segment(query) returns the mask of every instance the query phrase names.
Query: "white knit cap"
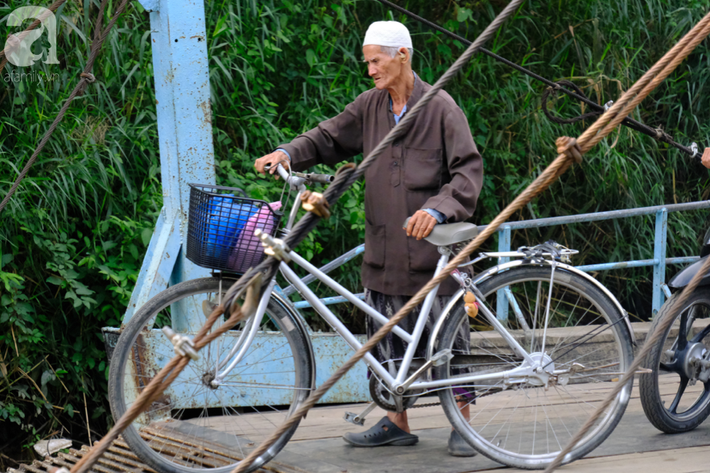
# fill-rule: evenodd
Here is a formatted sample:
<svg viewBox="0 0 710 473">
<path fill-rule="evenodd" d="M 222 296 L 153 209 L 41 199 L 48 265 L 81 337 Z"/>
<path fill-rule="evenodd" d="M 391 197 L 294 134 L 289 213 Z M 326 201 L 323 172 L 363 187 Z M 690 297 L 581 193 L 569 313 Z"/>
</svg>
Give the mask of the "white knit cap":
<svg viewBox="0 0 710 473">
<path fill-rule="evenodd" d="M 402 23 L 394 21 L 378 21 L 372 23 L 369 27 L 365 35 L 363 46 L 371 45 L 375 45 L 398 48 L 403 47 L 413 49 L 411 38 L 408 29 Z"/>
</svg>

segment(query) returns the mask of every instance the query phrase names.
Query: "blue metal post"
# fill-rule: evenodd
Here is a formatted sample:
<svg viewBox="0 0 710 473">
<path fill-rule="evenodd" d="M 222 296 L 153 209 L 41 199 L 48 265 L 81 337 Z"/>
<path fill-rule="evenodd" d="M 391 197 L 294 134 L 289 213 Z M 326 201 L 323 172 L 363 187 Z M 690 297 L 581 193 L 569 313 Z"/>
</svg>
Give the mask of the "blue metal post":
<svg viewBox="0 0 710 473">
<path fill-rule="evenodd" d="M 497 303 L 496 310 L 497 318 L 502 321 L 507 321 L 508 317 L 508 300 L 504 289 L 497 291 Z M 498 247 L 498 252 L 506 252 L 511 250 L 511 228 L 509 225 L 505 225 L 502 230 L 498 231 L 499 240 Z M 506 257 L 500 257 L 497 264 L 502 264 L 508 262 L 510 258 Z"/>
<path fill-rule="evenodd" d="M 655 231 L 654 254 L 653 288 L 652 301 L 652 314 L 655 317 L 664 301 L 664 295 L 661 287 L 665 282 L 666 254 L 667 230 L 667 225 L 668 213 L 666 208 L 662 208 L 656 212 Z"/>
<path fill-rule="evenodd" d="M 215 178 L 204 3 L 196 0 L 140 0 L 143 7 L 150 12 L 152 47 L 163 196 L 163 206 L 124 319 L 124 325 L 144 303 L 167 286 L 185 280 L 208 276 L 210 271 L 194 265 L 186 259 L 184 249 L 189 201 L 189 183 L 215 184 Z"/>
</svg>

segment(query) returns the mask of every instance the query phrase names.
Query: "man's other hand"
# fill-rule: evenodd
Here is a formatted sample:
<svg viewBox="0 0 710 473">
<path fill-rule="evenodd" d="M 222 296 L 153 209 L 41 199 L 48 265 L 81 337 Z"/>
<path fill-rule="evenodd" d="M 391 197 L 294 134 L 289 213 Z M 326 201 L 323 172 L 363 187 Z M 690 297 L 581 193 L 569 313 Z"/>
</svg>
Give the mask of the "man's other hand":
<svg viewBox="0 0 710 473">
<path fill-rule="evenodd" d="M 418 210 L 409 220 L 406 230 L 407 236 L 412 236 L 419 240 L 427 237 L 431 232 L 437 223 L 436 219 L 424 210 Z"/>
<path fill-rule="evenodd" d="M 705 167 L 710 169 L 710 148 L 705 148 L 701 161 L 702 163 Z"/>
<path fill-rule="evenodd" d="M 280 164 L 287 170 L 289 169 L 289 159 L 285 152 L 278 150 L 255 160 L 254 166 L 258 173 L 266 174 L 265 166 L 270 165 L 269 173 L 274 174 L 277 170 L 277 165 Z M 278 179 L 278 173 L 275 178 Z"/>
</svg>

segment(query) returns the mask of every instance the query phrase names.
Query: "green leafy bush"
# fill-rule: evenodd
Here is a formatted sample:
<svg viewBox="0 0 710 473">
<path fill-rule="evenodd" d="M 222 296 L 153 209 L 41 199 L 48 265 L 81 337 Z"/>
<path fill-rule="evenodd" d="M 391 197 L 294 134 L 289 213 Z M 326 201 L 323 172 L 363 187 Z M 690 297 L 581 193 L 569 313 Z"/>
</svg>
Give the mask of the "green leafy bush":
<svg viewBox="0 0 710 473">
<path fill-rule="evenodd" d="M 87 425 L 97 438 L 107 430 L 106 361 L 100 327 L 119 326 L 162 203 L 149 18 L 135 1 L 113 30 L 94 68 L 98 81 L 73 102 L 65 119 L 0 218 L 0 450 L 15 451 L 44 437 L 61 433 L 87 443 Z M 280 183 L 254 175 L 253 160 L 338 112 L 371 84 L 361 63 L 360 42 L 370 21 L 390 18 L 404 21 L 412 31 L 415 47 L 414 68 L 426 82 L 433 83 L 464 49 L 462 45 L 385 9 L 373 0 L 319 1 L 230 0 L 206 3 L 209 61 L 215 152 L 219 184 L 245 188 L 251 196 L 272 201 L 280 196 Z M 530 0 L 487 47 L 551 79 L 572 79 L 599 104 L 618 97 L 676 42 L 710 6 L 708 0 L 580 1 L 575 4 Z M 487 223 L 533 179 L 554 156 L 554 139 L 561 135 L 577 136 L 591 121 L 563 127 L 549 122 L 539 108 L 543 85 L 484 56 L 477 56 L 446 89 L 464 110 L 485 162 L 484 188 L 473 221 Z M 623 128 L 605 140 L 547 192 L 520 213 L 517 218 L 534 218 L 708 199 L 707 170 L 667 146 Z M 0 196 L 5 194 L 71 91 L 88 54 L 98 0 L 70 1 L 57 13 L 60 66 L 35 64 L 31 80 L 9 64 L 0 76 Z M 704 91 L 710 72 L 707 46 L 706 42 L 633 114 L 636 119 L 669 132 L 682 142 L 708 142 L 709 96 Z M 640 218 L 514 233 L 514 246 L 553 238 L 582 251 L 578 263 L 652 258 L 653 219 Z M 340 201 L 329 223 L 320 225 L 298 250 L 319 265 L 362 242 L 364 234 L 363 185 L 358 182 Z M 398 3 L 472 40 L 507 2 L 496 0 L 403 0 Z M 650 308 L 650 269 L 632 269 L 599 275 L 637 317 L 647 319 Z M 668 256 L 694 254 L 706 221 L 705 211 L 670 216 Z M 359 259 L 335 273 L 339 281 L 354 290 L 359 289 Z M 567 116 L 579 115 L 579 106 L 563 97 L 554 104 L 555 113 Z M 358 330 L 363 319 L 343 306 L 340 315 Z M 12 0 L 0 7 L 0 19 L 27 3 Z M 104 24 L 115 14 L 110 6 Z"/>
</svg>

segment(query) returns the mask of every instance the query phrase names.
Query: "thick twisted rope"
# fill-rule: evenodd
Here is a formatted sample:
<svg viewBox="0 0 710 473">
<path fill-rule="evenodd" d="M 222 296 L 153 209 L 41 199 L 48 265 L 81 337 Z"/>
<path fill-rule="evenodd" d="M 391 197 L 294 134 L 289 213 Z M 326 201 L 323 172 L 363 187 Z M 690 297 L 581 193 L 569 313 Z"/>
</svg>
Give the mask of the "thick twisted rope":
<svg viewBox="0 0 710 473">
<path fill-rule="evenodd" d="M 431 280 L 396 314 L 361 347 L 356 353 L 304 402 L 290 418 L 242 462 L 232 473 L 244 472 L 257 457 L 264 453 L 282 434 L 298 422 L 336 382 L 371 350 L 438 285 L 456 268 L 506 221 L 535 197 L 546 189 L 571 166 L 574 160 L 572 153 L 560 153 L 557 157 L 534 182 L 498 215 L 485 229 L 454 258 L 447 265 L 439 275 Z M 710 31 L 704 32 L 710 24 L 709 14 L 631 88 L 626 94 L 574 143 L 582 152 L 586 152 L 612 131 L 640 101 L 644 99 L 697 45 Z M 373 152 L 358 168 L 365 167 L 371 163 L 371 157 L 385 148 L 378 146 Z M 398 137 L 392 137 L 397 127 L 382 141 L 381 145 L 387 141 L 387 147 Z M 457 64 L 464 65 L 459 59 L 442 78 L 454 75 L 450 73 Z M 467 54 L 479 42 L 477 41 L 462 55 L 471 58 L 473 52 Z M 408 123 L 405 118 L 400 124 L 406 127 Z M 349 176 L 350 180 L 358 173 L 354 172 Z M 500 15 L 494 23 L 499 23 Z M 421 100 L 413 110 L 420 105 Z M 305 217 L 299 224 L 304 223 Z"/>
<path fill-rule="evenodd" d="M 363 161 L 356 169 L 348 169 L 337 174 L 335 180 L 323 194 L 331 208 L 341 195 L 357 180 L 362 176 L 367 168 L 390 146 L 397 140 L 407 133 L 411 125 L 428 104 L 437 94 L 467 63 L 480 48 L 486 43 L 525 0 L 513 0 L 494 20 L 445 73 L 404 117 Z M 294 248 L 314 229 L 320 219 L 315 214 L 308 212 L 299 221 L 289 234 L 285 241 L 289 248 Z M 255 269 L 265 272 L 264 289 L 268 283 L 269 277 L 274 275 L 279 262 L 273 258 L 268 258 Z M 229 307 L 231 300 L 228 296 L 225 302 L 225 307 Z"/>
<path fill-rule="evenodd" d="M 544 473 L 551 473 L 563 463 L 565 457 L 578 443 L 615 399 L 623 387 L 633 379 L 635 373 L 646 359 L 649 353 L 662 338 L 665 332 L 674 320 L 678 312 L 684 305 L 698 286 L 701 280 L 710 270 L 710 258 L 707 258 L 698 272 L 691 280 L 687 287 L 683 289 L 680 297 L 674 301 L 671 308 L 660 322 L 656 329 L 645 341 L 643 346 L 624 375 L 593 414 L 546 469 Z"/>
<path fill-rule="evenodd" d="M 399 138 L 404 135 L 417 117 L 440 90 L 460 71 L 483 44 L 490 39 L 525 0 L 513 0 L 494 20 L 420 100 L 412 109 L 362 162 L 356 169 L 347 170 L 339 175 L 324 195 L 331 206 L 344 191 L 351 186 L 380 155 Z M 232 473 L 246 472 L 254 461 L 276 442 L 282 434 L 294 426 L 320 400 L 322 396 L 392 329 L 396 323 L 390 322 L 383 327 L 321 386 L 312 393 L 296 411 L 288 419 L 241 462 Z M 318 222 L 318 217 L 309 212 L 299 222 L 290 234 L 286 242 L 291 248 L 301 241 Z M 404 318 L 405 314 L 396 319 Z"/>
<path fill-rule="evenodd" d="M 507 220 L 516 212 L 549 186 L 568 169 L 574 160 L 597 143 L 620 123 L 631 110 L 677 66 L 708 33 L 710 14 L 657 64 L 585 133 L 576 140 L 570 139 L 558 140 L 558 146 L 562 151 L 537 179 L 493 220 L 481 234 L 464 248 L 444 269 L 441 274 L 428 283 L 386 324 L 300 406 L 288 420 L 235 468 L 234 473 L 245 471 L 261 455 L 287 430 L 294 426 L 321 397 L 370 350 L 437 285 L 444 279 Z M 437 83 L 419 103 L 363 162 L 357 170 L 348 170 L 340 175 L 326 193 L 329 203 L 334 203 L 349 185 L 356 180 L 381 152 L 407 131 L 409 125 L 416 116 L 455 73 L 454 68 L 460 69 L 482 43 L 489 38 L 508 16 L 521 4 L 523 0 L 514 0 L 484 32 L 481 36 Z M 185 358 L 173 360 L 153 381 L 129 410 L 136 418 L 145 406 L 169 385 L 177 375 L 169 370 L 181 370 L 188 363 Z M 319 220 L 310 212 L 299 223 L 286 241 L 291 246 L 295 246 Z M 132 420 L 126 421 L 128 411 L 107 436 L 95 448 L 96 454 L 91 457 L 94 462 L 101 453 L 99 446 L 105 451 L 108 445 Z M 229 300 L 225 301 L 226 311 L 234 314 L 241 313 L 237 308 L 230 310 L 231 304 L 246 283 L 244 277 L 228 291 Z M 267 274 L 267 281 L 275 271 L 278 261 L 270 257 L 254 270 Z M 219 330 L 195 344 L 201 348 L 221 334 Z M 221 306 L 210 316 L 211 324 L 225 309 Z M 72 473 L 82 473 L 88 468 L 85 461 L 81 470 L 73 469 Z M 204 333 L 209 329 L 207 323 L 199 333 Z M 221 327 L 227 327 L 235 314 Z M 701 26 L 703 35 L 697 31 Z"/>
<path fill-rule="evenodd" d="M 45 146 L 64 117 L 73 100 L 84 91 L 87 85 L 95 80 L 91 72 L 99 52 L 105 40 L 118 19 L 126 8 L 128 0 L 122 0 L 106 28 L 99 34 L 103 14 L 108 0 L 103 0 L 99 12 L 100 14 L 95 27 L 94 36 L 88 60 L 84 69 L 80 74 L 80 79 L 75 87 L 60 110 L 52 124 L 45 134 L 25 166 L 0 204 L 0 215 L 15 192 Z M 66 0 L 59 0 L 49 8 L 59 5 Z"/>
<path fill-rule="evenodd" d="M 588 135 L 589 139 L 581 148 L 585 150 L 597 143 L 607 134 L 652 90 L 675 69 L 710 32 L 710 12 L 670 51 L 627 92 L 619 102 L 609 112 L 618 106 L 624 108 L 611 120 L 603 120 L 604 116 L 585 132 L 580 139 Z M 608 394 L 604 401 L 547 468 L 546 473 L 552 472 L 561 465 L 565 457 L 586 434 L 598 419 L 611 404 L 624 386 L 633 379 L 634 374 L 645 360 L 648 354 L 674 319 L 678 309 L 683 306 L 698 285 L 701 279 L 710 270 L 710 257 L 684 290 L 681 296 L 667 313 L 665 318 L 661 320 L 655 332 L 647 338 L 643 346 L 622 378 Z M 639 90 L 638 95 L 633 96 Z"/>
<path fill-rule="evenodd" d="M 484 48 L 479 48 L 480 52 L 530 77 L 543 83 L 553 90 L 561 92 L 586 104 L 598 113 L 584 115 L 585 119 L 600 115 L 605 111 L 604 107 L 589 99 L 583 94 L 579 88 L 570 83 L 572 90 L 560 86 L 565 81 L 553 82 L 507 59 Z M 637 121 L 630 117 L 626 117 L 622 122 L 625 126 L 658 140 L 665 142 L 692 157 L 696 157 L 696 152 L 689 148 L 677 142 L 668 134 Z M 460 42 L 465 45 L 472 44 L 469 40 L 409 11 L 402 7 L 388 0 L 377 0 L 377 1 L 418 21 L 432 29 Z M 570 121 L 564 120 L 559 121 L 549 114 L 545 113 L 551 120 L 560 123 L 571 123 Z M 545 94 L 543 94 L 543 112 L 546 112 L 545 103 Z M 572 122 L 580 120 L 578 116 Z"/>
</svg>

